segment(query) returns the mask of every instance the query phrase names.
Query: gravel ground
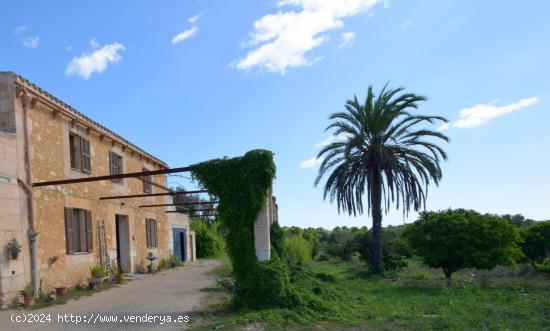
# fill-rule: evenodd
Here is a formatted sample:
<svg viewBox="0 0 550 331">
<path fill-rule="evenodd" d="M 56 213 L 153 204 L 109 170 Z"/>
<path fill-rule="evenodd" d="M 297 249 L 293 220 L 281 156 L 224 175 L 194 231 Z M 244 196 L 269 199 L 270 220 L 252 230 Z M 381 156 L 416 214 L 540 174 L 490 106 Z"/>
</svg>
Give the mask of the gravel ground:
<svg viewBox="0 0 550 331">
<path fill-rule="evenodd" d="M 196 318 L 192 313 L 200 308 L 207 293 L 199 290 L 212 286 L 217 278 L 206 273 L 222 263 L 214 260 L 203 260 L 189 264 L 184 267 L 165 271 L 155 275 L 147 275 L 139 276 L 122 286 L 70 301 L 64 305 L 53 306 L 37 310 L 25 310 L 21 309 L 0 311 L 0 330 L 19 330 L 23 331 L 62 330 L 183 330 L 187 323 L 177 323 L 173 322 L 178 316 L 188 316 L 192 322 Z M 33 323 L 24 322 L 16 323 L 12 319 L 23 314 L 42 314 L 51 316 L 51 322 Z M 126 320 L 132 315 L 142 319 L 158 316 L 156 322 L 133 322 Z M 115 316 L 119 319 L 115 322 L 99 322 L 106 315 Z M 160 316 L 170 316 L 172 322 L 167 322 L 161 325 Z M 57 317 L 66 315 L 69 322 L 59 322 Z M 80 323 L 76 324 L 77 317 L 81 318 Z M 69 321 L 73 313 L 73 323 Z"/>
</svg>

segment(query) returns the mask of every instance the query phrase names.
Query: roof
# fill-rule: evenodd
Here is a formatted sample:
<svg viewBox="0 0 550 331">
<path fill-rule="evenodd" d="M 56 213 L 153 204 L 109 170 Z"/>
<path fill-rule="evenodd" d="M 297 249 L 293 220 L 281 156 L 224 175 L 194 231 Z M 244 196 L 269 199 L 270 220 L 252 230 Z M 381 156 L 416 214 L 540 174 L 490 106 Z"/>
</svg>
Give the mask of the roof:
<svg viewBox="0 0 550 331">
<path fill-rule="evenodd" d="M 81 120 L 100 129 L 113 138 L 126 145 L 147 157 L 151 158 L 156 162 L 167 168 L 169 167 L 165 162 L 161 160 L 137 146 L 113 131 L 80 112 L 70 105 L 61 100 L 50 93 L 44 90 L 32 82 L 18 74 L 10 71 L 0 71 L 0 74 L 10 75 L 19 80 L 19 83 L 23 83 L 40 93 L 42 97 L 43 97 L 56 104 L 64 110 L 77 116 Z"/>
</svg>

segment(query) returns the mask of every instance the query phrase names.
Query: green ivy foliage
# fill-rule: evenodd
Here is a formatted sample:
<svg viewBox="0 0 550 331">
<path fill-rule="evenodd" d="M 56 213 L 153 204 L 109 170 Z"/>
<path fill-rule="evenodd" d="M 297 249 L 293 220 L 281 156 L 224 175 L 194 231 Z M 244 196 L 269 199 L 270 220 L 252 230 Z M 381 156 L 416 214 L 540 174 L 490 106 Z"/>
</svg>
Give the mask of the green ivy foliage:
<svg viewBox="0 0 550 331">
<path fill-rule="evenodd" d="M 241 157 L 216 159 L 196 164 L 191 166 L 194 179 L 198 180 L 210 193 L 218 198 L 218 214 L 223 226 L 227 229 L 226 244 L 228 254 L 232 264 L 235 281 L 235 305 L 242 307 L 250 307 L 254 308 L 280 306 L 286 307 L 298 303 L 300 299 L 298 293 L 290 282 L 287 264 L 275 252 L 269 262 L 259 262 L 255 254 L 253 226 L 259 212 L 267 197 L 267 193 L 272 184 L 276 171 L 272 152 L 264 150 L 251 150 Z"/>
</svg>

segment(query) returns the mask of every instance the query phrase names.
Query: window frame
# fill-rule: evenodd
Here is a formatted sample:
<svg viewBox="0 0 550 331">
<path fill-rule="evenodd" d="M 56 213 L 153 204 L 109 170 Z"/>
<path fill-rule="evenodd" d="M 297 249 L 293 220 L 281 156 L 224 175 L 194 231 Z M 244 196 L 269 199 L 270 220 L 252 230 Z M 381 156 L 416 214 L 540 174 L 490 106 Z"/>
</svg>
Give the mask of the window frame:
<svg viewBox="0 0 550 331">
<path fill-rule="evenodd" d="M 70 156 L 69 160 L 71 169 L 84 173 L 91 174 L 92 170 L 91 163 L 91 154 L 90 143 L 89 139 L 78 134 L 73 132 L 69 132 L 69 152 Z"/>
<path fill-rule="evenodd" d="M 109 163 L 110 175 L 115 175 L 122 174 L 123 172 L 123 157 L 117 153 L 113 151 L 109 151 Z M 123 184 L 124 182 L 122 178 L 117 178 L 119 179 L 111 179 L 112 182 L 119 184 Z M 118 172 L 114 172 L 112 171 L 116 168 Z"/>
<path fill-rule="evenodd" d="M 156 219 L 148 218 L 146 218 L 145 221 L 146 246 L 149 249 L 153 249 L 158 248 L 158 224 Z"/>
<path fill-rule="evenodd" d="M 148 182 L 147 182 L 143 180 L 142 179 L 143 187 L 143 193 L 148 193 L 146 194 L 153 193 L 153 186 L 150 182 L 152 182 L 152 176 L 150 175 L 147 176 L 142 176 L 141 178 L 150 181 Z M 142 171 L 150 171 L 149 169 L 143 168 Z"/>
<path fill-rule="evenodd" d="M 85 254 L 93 252 L 93 228 L 91 220 L 91 212 L 88 210 L 77 208 L 65 208 L 65 220 L 66 250 L 67 254 Z"/>
</svg>

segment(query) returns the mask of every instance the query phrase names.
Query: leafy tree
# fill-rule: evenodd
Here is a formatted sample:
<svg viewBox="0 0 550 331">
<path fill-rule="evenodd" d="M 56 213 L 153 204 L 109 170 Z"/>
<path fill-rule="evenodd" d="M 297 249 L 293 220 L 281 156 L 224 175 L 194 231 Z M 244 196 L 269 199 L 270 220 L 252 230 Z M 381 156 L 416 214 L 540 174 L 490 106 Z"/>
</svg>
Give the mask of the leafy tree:
<svg viewBox="0 0 550 331">
<path fill-rule="evenodd" d="M 519 214 L 512 215 L 508 214 L 506 214 L 501 216 L 503 219 L 518 227 L 522 228 L 526 228 L 535 223 L 535 221 L 530 219 L 526 219 L 523 215 Z"/>
<path fill-rule="evenodd" d="M 196 254 L 197 258 L 209 258 L 218 257 L 223 254 L 224 245 L 224 241 L 221 235 L 208 225 L 201 219 L 192 219 L 191 223 L 191 227 L 195 232 L 195 236 Z"/>
<path fill-rule="evenodd" d="M 535 269 L 536 263 L 543 263 L 543 261 L 546 257 L 550 257 L 550 221 L 545 221 L 543 222 L 538 222 L 526 229 L 522 234 L 523 239 L 522 248 L 525 255 Z"/>
<path fill-rule="evenodd" d="M 299 234 L 292 234 L 285 236 L 284 241 L 284 247 L 286 255 L 288 262 L 292 265 L 299 265 L 311 261 L 312 257 L 312 244 L 303 237 L 301 233 Z"/>
<path fill-rule="evenodd" d="M 401 233 L 404 227 L 393 227 L 389 226 L 383 233 L 383 249 L 384 253 L 383 257 L 384 269 L 390 271 L 397 271 L 407 266 L 405 258 L 412 256 L 412 252 L 401 237 Z M 362 231 L 357 233 L 356 237 L 357 247 L 361 259 L 367 262 L 368 266 L 372 264 L 372 247 L 373 243 L 372 236 L 372 231 Z"/>
<path fill-rule="evenodd" d="M 372 271 L 378 273 L 382 271 L 382 207 L 386 213 L 395 201 L 397 209 L 402 204 L 403 211 L 408 213 L 411 208 L 418 210 L 425 205 L 428 184 L 432 181 L 437 185 L 442 177 L 440 161 L 448 158 L 443 149 L 426 138 L 433 138 L 447 142 L 448 138 L 440 132 L 430 130 L 424 125 L 419 129 L 416 125 L 438 121 L 447 122 L 445 118 L 437 116 L 412 115 L 409 111 L 418 107 L 418 103 L 427 99 L 425 97 L 410 93 L 402 93 L 405 88 L 389 89 L 383 88 L 377 97 L 370 86 L 368 90 L 365 102 L 361 104 L 356 97 L 346 102 L 345 107 L 346 111 L 334 113 L 329 118 L 332 122 L 326 129 L 332 131 L 336 141 L 323 148 L 316 158 L 323 159 L 315 182 L 315 186 L 327 175 L 324 187 L 324 200 L 329 196 L 332 203 L 336 199 L 338 210 L 355 216 L 363 214 L 363 194 L 367 192 L 367 212 L 372 214 L 373 222 Z"/>
<path fill-rule="evenodd" d="M 358 228 L 336 227 L 331 232 L 328 237 L 327 242 L 326 249 L 329 254 L 340 257 L 342 260 L 347 261 L 351 260 L 353 254 L 356 250 L 357 252 L 356 234 L 359 230 Z"/>
<path fill-rule="evenodd" d="M 417 255 L 421 256 L 425 265 L 434 268 L 442 268 L 449 286 L 453 273 L 464 268 L 491 269 L 498 265 L 509 265 L 514 264 L 517 257 L 521 256 L 521 252 L 516 243 L 520 240 L 519 232 L 516 227 L 496 216 L 487 214 L 483 215 L 472 210 L 459 209 L 455 210 L 449 210 L 434 212 L 422 212 L 418 221 L 407 226 L 403 235 Z"/>
</svg>

